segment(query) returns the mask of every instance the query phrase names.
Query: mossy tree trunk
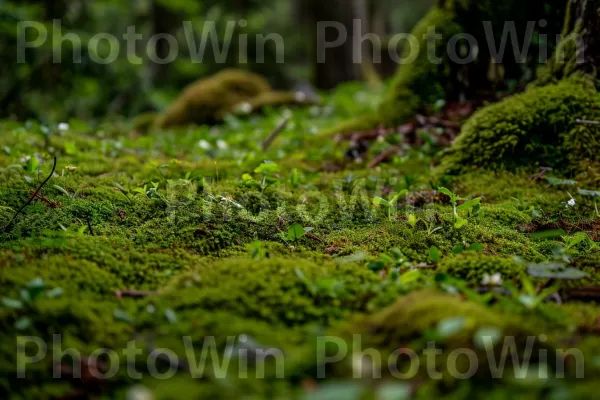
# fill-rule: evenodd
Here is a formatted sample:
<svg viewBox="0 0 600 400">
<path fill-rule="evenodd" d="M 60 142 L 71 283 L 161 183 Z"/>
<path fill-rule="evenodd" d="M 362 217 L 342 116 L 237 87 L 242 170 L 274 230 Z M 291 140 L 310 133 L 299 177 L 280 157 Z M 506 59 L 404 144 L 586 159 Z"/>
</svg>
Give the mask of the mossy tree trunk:
<svg viewBox="0 0 600 400">
<path fill-rule="evenodd" d="M 595 74 L 597 69 L 600 64 L 600 0 L 571 0 L 569 5 L 568 16 L 570 16 L 565 23 L 565 32 L 579 34 L 581 37 L 581 44 L 577 50 L 578 63 L 575 69 L 589 74 Z"/>
</svg>

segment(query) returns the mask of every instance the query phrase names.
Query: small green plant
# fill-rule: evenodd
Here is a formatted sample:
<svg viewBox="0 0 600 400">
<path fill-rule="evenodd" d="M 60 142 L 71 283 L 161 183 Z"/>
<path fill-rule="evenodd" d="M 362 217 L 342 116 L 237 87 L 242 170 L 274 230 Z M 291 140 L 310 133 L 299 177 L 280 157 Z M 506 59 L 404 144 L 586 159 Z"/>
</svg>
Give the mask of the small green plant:
<svg viewBox="0 0 600 400">
<path fill-rule="evenodd" d="M 282 233 L 284 240 L 292 242 L 297 242 L 308 233 L 314 229 L 311 227 L 302 227 L 300 224 L 296 223 L 288 227 L 287 233 Z"/>
<path fill-rule="evenodd" d="M 257 240 L 246 246 L 249 252 L 251 258 L 258 261 L 261 260 L 268 258 L 269 255 L 267 249 L 261 241 Z"/>
<path fill-rule="evenodd" d="M 515 289 L 511 290 L 514 299 L 522 305 L 531 310 L 538 308 L 546 299 L 558 291 L 557 286 L 552 286 L 539 291 L 536 289 L 536 285 L 528 278 L 523 278 L 521 281 L 522 291 L 520 292 Z"/>
<path fill-rule="evenodd" d="M 273 176 L 279 172 L 279 167 L 277 164 L 270 161 L 265 161 L 254 170 L 254 174 L 255 173 L 262 175 L 262 178 L 260 186 L 263 190 L 272 185 L 277 183 L 279 180 Z"/>
<path fill-rule="evenodd" d="M 429 258 L 432 262 L 437 263 L 441 262 L 442 256 L 441 252 L 437 247 L 433 246 L 429 249 Z"/>
<path fill-rule="evenodd" d="M 131 197 L 130 191 L 117 182 L 113 182 L 114 186 L 119 192 L 123 194 L 127 200 L 131 203 L 133 203 L 133 201 Z"/>
<path fill-rule="evenodd" d="M 81 188 L 80 188 L 76 191 L 74 193 L 70 193 L 65 189 L 62 187 L 58 185 L 53 185 L 52 187 L 71 199 L 75 199 L 81 190 Z"/>
<path fill-rule="evenodd" d="M 561 237 L 564 243 L 565 251 L 568 254 L 573 254 L 577 253 L 575 247 L 580 244 L 584 243 L 588 245 L 588 250 L 598 247 L 597 243 L 594 242 L 586 233 L 582 232 L 578 232 L 571 236 L 566 235 Z"/>
<path fill-rule="evenodd" d="M 469 215 L 473 216 L 477 216 L 481 209 L 481 198 L 470 199 L 466 198 L 462 198 L 452 192 L 448 189 L 444 187 L 439 187 L 438 190 L 442 193 L 448 196 L 453 207 L 453 211 L 455 222 L 455 228 L 458 229 L 462 227 L 468 223 L 468 219 L 464 218 L 459 215 L 458 211 L 467 211 Z M 457 205 L 459 201 L 465 201 L 461 205 Z"/>
<path fill-rule="evenodd" d="M 421 219 L 417 218 L 415 214 L 409 214 L 407 218 L 409 224 L 413 229 L 417 226 L 419 222 L 422 222 L 425 227 L 427 231 L 428 237 L 439 231 L 443 229 L 441 226 L 437 226 L 435 218 L 427 219 Z"/>
<path fill-rule="evenodd" d="M 373 204 L 377 206 L 382 207 L 387 211 L 388 218 L 391 222 L 393 213 L 395 213 L 397 208 L 397 204 L 400 198 L 408 193 L 409 190 L 405 189 L 392 196 L 391 196 L 389 200 L 386 200 L 380 197 L 376 197 L 372 199 Z"/>
<path fill-rule="evenodd" d="M 407 258 L 400 249 L 396 248 L 392 248 L 389 253 L 385 253 L 381 254 L 378 261 L 372 261 L 367 264 L 367 267 L 371 270 L 375 272 L 379 272 L 388 269 L 399 269 L 408 268 L 412 267 L 412 263 L 408 262 Z"/>
</svg>

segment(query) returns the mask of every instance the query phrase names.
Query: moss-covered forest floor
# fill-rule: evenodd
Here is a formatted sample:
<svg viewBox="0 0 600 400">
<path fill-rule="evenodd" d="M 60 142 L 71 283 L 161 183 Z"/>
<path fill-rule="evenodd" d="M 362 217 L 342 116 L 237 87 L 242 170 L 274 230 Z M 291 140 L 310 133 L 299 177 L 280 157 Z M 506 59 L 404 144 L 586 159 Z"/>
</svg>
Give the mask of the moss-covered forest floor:
<svg viewBox="0 0 600 400">
<path fill-rule="evenodd" d="M 257 398 L 390 399 L 452 397 L 593 398 L 600 370 L 600 290 L 598 234 L 600 223 L 593 176 L 582 180 L 534 171 L 477 171 L 453 177 L 436 174 L 431 165 L 439 148 L 435 133 L 423 132 L 421 145 L 386 163 L 367 165 L 395 139 L 377 141 L 357 160 L 348 161 L 348 144 L 317 135 L 327 127 L 370 110 L 379 94 L 348 85 L 326 100 L 325 106 L 287 111 L 271 110 L 263 117 L 229 118 L 223 126 L 192 128 L 167 133 L 135 134 L 126 124 L 117 122 L 92 128 L 77 120 L 57 127 L 7 122 L 0 124 L 0 258 L 0 398 L 152 398 L 156 399 Z M 80 353 L 81 379 L 70 358 L 52 358 L 55 334 L 61 335 L 62 349 L 74 348 Z M 12 218 L 49 174 L 56 156 L 57 170 L 35 199 L 12 222 Z M 284 115 L 291 120 L 266 151 L 260 146 Z M 27 361 L 40 344 L 23 337 L 37 337 L 49 344 L 47 356 L 37 362 Z M 510 337 L 521 360 L 529 354 L 529 366 L 519 370 L 510 359 Z M 398 370 L 389 364 L 396 349 L 414 350 L 417 361 L 401 355 Z M 382 360 L 351 351 L 360 338 L 362 349 L 377 348 Z M 205 359 L 206 369 L 198 371 L 206 344 L 213 336 L 216 351 Z M 496 377 L 489 361 L 498 364 L 503 353 L 509 354 L 505 372 Z M 430 364 L 423 350 L 433 341 L 441 352 Z M 132 340 L 141 353 L 132 362 L 122 354 Z M 263 349 L 279 350 L 284 359 L 257 357 Z M 210 361 L 232 358 L 225 375 Z M 346 356 L 332 361 L 343 340 L 349 346 Z M 118 358 L 96 357 L 101 348 L 114 350 Z M 111 367 L 117 370 L 111 379 L 98 379 L 95 370 L 108 374 Z M 471 372 L 468 354 L 474 355 L 479 365 Z M 168 374 L 170 366 L 174 377 L 158 380 L 156 373 Z M 20 367 L 25 368 L 25 378 L 15 378 Z M 168 360 L 175 353 L 178 363 Z"/>
</svg>

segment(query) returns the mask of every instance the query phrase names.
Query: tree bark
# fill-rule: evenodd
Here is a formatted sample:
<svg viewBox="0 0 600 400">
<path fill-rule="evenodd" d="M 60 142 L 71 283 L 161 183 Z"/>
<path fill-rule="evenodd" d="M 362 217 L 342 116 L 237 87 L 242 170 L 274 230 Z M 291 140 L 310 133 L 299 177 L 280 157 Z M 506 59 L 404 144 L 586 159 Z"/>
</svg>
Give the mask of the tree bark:
<svg viewBox="0 0 600 400">
<path fill-rule="evenodd" d="M 575 70 L 589 74 L 596 74 L 597 70 L 600 65 L 600 0 L 570 0 L 569 8 L 567 18 L 565 24 L 565 34 L 573 33 L 580 35 L 579 45 L 577 46 L 576 63 Z"/>
<path fill-rule="evenodd" d="M 366 0 L 331 0 L 327 1 L 319 0 L 300 0 L 303 14 L 312 32 L 313 52 L 313 65 L 314 81 L 317 88 L 322 89 L 331 89 L 340 83 L 362 79 L 360 65 L 353 62 L 353 57 L 356 51 L 353 41 L 354 36 L 353 27 L 353 21 L 360 18 L 358 4 Z M 323 50 L 326 54 L 319 55 L 318 53 L 323 47 L 326 42 L 334 42 L 340 33 L 336 28 L 317 29 L 317 23 L 326 21 L 339 22 L 346 30 L 348 35 L 344 43 L 339 46 Z M 319 56 L 324 57 L 325 62 L 319 62 Z"/>
</svg>

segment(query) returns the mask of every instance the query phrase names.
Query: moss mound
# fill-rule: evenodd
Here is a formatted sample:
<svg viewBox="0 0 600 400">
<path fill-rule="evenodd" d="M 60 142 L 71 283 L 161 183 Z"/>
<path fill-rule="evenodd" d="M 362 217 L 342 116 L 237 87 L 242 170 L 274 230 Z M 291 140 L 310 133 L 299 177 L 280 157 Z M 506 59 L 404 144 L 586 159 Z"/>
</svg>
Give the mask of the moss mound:
<svg viewBox="0 0 600 400">
<path fill-rule="evenodd" d="M 492 170 L 542 166 L 551 167 L 563 172 L 576 170 L 582 160 L 597 160 L 599 147 L 597 130 L 577 123 L 577 119 L 597 119 L 600 114 L 600 96 L 592 85 L 582 78 L 574 77 L 557 83 L 538 88 L 533 88 L 522 94 L 514 96 L 478 111 L 464 126 L 462 132 L 450 149 L 443 155 L 441 169 L 446 173 L 455 174 L 472 169 L 483 168 Z"/>
<path fill-rule="evenodd" d="M 195 82 L 188 86 L 168 109 L 155 120 L 154 127 L 158 129 L 162 129 L 193 124 L 201 125 L 218 123 L 227 115 L 239 111 L 249 112 L 261 110 L 264 106 L 272 106 L 306 104 L 305 98 L 294 93 L 274 91 L 268 82 L 261 76 L 247 71 L 232 69 L 227 69 L 207 78 Z M 138 125 L 143 126 L 148 123 L 142 119 Z"/>
<path fill-rule="evenodd" d="M 199 308 L 207 310 L 225 310 L 241 316 L 271 322 L 279 321 L 291 325 L 339 318 L 351 310 L 357 311 L 365 308 L 368 291 L 365 284 L 376 281 L 377 277 L 365 268 L 354 264 L 344 264 L 324 263 L 320 265 L 304 260 L 276 258 L 262 261 L 257 261 L 246 259 L 224 261 L 195 271 L 177 278 L 173 286 L 180 289 L 173 293 L 179 303 L 176 309 Z"/>
<path fill-rule="evenodd" d="M 446 258 L 442 260 L 439 266 L 439 271 L 444 272 L 476 284 L 480 282 L 486 274 L 489 275 L 500 273 L 504 279 L 510 279 L 517 278 L 524 275 L 526 271 L 523 266 L 509 258 L 494 256 L 488 256 L 475 253 L 472 254 L 467 253 L 458 256 Z"/>
</svg>

